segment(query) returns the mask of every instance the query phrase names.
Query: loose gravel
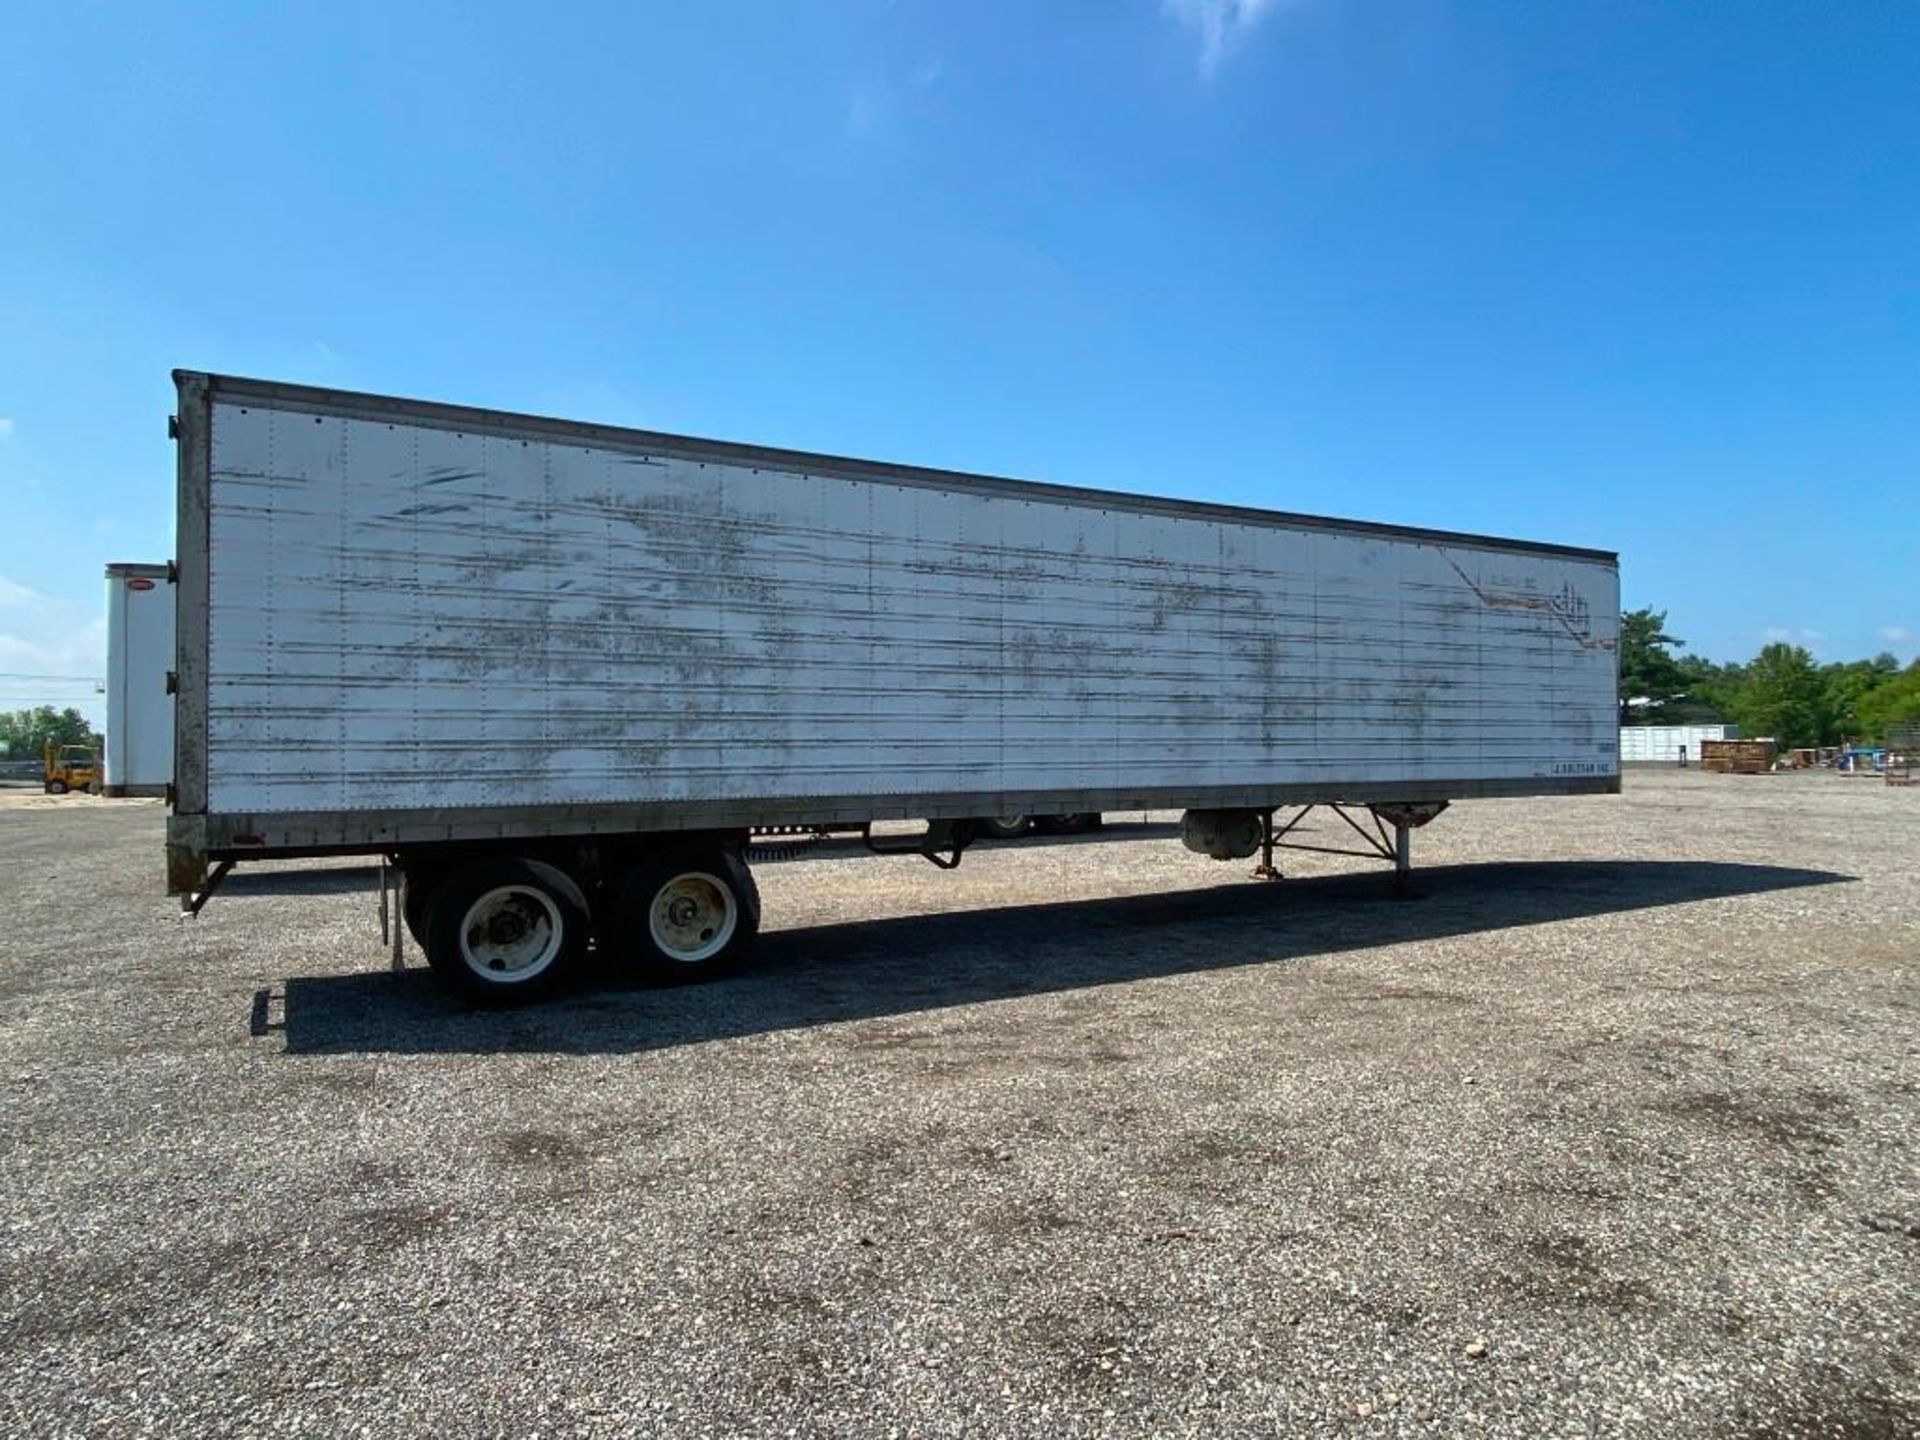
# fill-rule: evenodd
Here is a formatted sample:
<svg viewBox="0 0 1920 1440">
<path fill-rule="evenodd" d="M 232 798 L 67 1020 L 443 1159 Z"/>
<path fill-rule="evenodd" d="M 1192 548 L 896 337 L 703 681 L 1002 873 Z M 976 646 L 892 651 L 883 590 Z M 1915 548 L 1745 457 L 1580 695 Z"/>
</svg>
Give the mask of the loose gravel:
<svg viewBox="0 0 1920 1440">
<path fill-rule="evenodd" d="M 749 970 L 715 986 L 650 990 L 609 978 L 534 1011 L 462 1011 L 419 968 L 387 973 L 365 864 L 244 871 L 191 923 L 160 892 L 163 813 L 155 804 L 30 795 L 0 801 L 0 874 L 14 935 L 0 963 L 0 1435 L 846 1436 L 1505 1435 L 1903 1436 L 1920 1433 L 1920 793 L 1825 775 L 1738 778 L 1647 770 L 1618 797 L 1461 804 L 1415 838 L 1420 894 L 1395 900 L 1376 866 L 1296 854 L 1282 883 L 1258 883 L 1124 817 L 1084 841 L 980 845 L 952 875 L 910 859 L 815 857 L 760 868 L 769 933 Z"/>
</svg>

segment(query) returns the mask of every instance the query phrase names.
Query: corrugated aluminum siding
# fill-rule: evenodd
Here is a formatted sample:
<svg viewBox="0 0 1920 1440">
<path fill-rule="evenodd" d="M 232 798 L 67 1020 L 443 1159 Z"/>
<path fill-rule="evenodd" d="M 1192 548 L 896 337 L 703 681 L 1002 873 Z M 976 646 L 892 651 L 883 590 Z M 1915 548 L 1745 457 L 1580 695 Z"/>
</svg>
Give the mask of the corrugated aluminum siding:
<svg viewBox="0 0 1920 1440">
<path fill-rule="evenodd" d="M 1606 776 L 1616 773 L 1617 570 L 1606 558 L 1129 509 L 646 453 L 215 399 L 210 453 L 207 762 L 210 813 L 253 813 L 712 799 L 1299 784 Z"/>
</svg>

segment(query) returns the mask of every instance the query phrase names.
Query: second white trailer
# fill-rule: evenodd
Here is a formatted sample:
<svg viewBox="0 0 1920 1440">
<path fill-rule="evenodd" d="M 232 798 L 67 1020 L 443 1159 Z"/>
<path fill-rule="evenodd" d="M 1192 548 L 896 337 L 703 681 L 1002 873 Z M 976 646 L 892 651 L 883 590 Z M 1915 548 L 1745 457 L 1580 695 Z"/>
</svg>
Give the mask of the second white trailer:
<svg viewBox="0 0 1920 1440">
<path fill-rule="evenodd" d="M 1646 763 L 1685 764 L 1699 761 L 1702 741 L 1740 738 L 1738 727 L 1723 724 L 1622 726 L 1619 735 L 1621 763 Z"/>
<path fill-rule="evenodd" d="M 108 663 L 104 793 L 110 796 L 160 796 L 166 793 L 173 776 L 174 704 L 168 680 L 175 653 L 174 587 L 166 564 L 113 562 L 106 567 L 108 615 Z"/>
</svg>

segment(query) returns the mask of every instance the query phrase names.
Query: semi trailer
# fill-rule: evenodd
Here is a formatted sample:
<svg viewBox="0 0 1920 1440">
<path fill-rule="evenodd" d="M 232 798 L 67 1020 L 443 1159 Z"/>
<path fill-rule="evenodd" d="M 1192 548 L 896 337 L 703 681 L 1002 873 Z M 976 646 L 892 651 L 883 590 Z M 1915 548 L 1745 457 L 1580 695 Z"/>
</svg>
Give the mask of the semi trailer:
<svg viewBox="0 0 1920 1440">
<path fill-rule="evenodd" d="M 1457 799 L 1616 792 L 1618 558 L 1599 550 L 1007 479 L 190 371 L 177 371 L 176 751 L 167 838 L 168 887 L 195 914 L 235 863 L 295 857 L 378 855 L 398 912 L 437 973 L 479 1001 L 530 1000 L 564 983 L 591 947 L 638 972 L 680 980 L 719 972 L 743 955 L 760 922 L 748 851 L 751 836 L 841 834 L 952 867 L 994 817 L 1084 817 L 1117 810 L 1179 810 L 1188 847 L 1217 859 L 1261 858 L 1302 839 L 1299 818 L 1322 806 L 1404 876 L 1412 831 Z"/>
<path fill-rule="evenodd" d="M 174 661 L 175 633 L 174 594 L 169 565 L 154 563 L 111 563 L 106 566 L 108 640 L 107 724 L 104 757 L 104 793 L 109 796 L 164 796 L 173 773 L 173 704 L 165 682 Z"/>
</svg>

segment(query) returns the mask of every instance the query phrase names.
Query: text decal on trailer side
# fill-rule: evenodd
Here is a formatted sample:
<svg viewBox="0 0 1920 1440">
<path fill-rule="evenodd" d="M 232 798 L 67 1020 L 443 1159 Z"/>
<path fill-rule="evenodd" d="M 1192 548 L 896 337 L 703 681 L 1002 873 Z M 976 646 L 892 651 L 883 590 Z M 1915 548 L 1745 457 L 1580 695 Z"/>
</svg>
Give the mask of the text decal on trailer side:
<svg viewBox="0 0 1920 1440">
<path fill-rule="evenodd" d="M 1020 482 L 179 371 L 179 702 L 169 884 L 204 897 L 211 865 L 252 857 L 383 852 L 406 872 L 428 949 L 451 855 L 516 867 L 471 925 L 447 921 L 439 965 L 479 994 L 535 993 L 567 968 L 570 928 L 606 935 L 620 914 L 642 959 L 743 946 L 758 915 L 740 845 L 757 828 L 862 828 L 881 818 L 926 818 L 921 852 L 959 857 L 983 817 L 1180 807 L 1195 849 L 1239 856 L 1274 838 L 1278 806 L 1365 805 L 1404 866 L 1406 831 L 1456 798 L 1617 790 L 1617 560 L 1605 552 Z M 480 956 L 482 923 L 528 934 L 526 966 Z"/>
</svg>

